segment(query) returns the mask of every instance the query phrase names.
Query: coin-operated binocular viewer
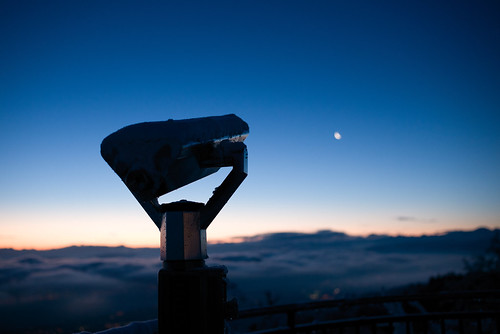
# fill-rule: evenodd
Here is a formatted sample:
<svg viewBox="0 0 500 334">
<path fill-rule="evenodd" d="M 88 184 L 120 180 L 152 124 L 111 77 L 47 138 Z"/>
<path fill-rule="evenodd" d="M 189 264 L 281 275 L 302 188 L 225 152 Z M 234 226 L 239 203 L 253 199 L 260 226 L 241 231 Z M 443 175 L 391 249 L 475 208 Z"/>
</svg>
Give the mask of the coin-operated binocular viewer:
<svg viewBox="0 0 500 334">
<path fill-rule="evenodd" d="M 161 258 L 163 265 L 158 277 L 158 315 L 159 333 L 224 333 L 226 320 L 237 313 L 236 301 L 227 301 L 226 277 L 227 269 L 223 266 L 206 266 L 203 260 L 207 258 L 206 229 L 247 176 L 247 149 L 243 142 L 249 133 L 248 124 L 233 114 L 222 116 L 134 124 L 121 129 L 105 138 L 101 145 L 101 155 L 123 181 L 159 229 L 161 238 Z M 159 204 L 158 197 L 218 171 L 219 167 L 233 167 L 220 186 L 216 188 L 206 204 L 187 201 Z"/>
</svg>

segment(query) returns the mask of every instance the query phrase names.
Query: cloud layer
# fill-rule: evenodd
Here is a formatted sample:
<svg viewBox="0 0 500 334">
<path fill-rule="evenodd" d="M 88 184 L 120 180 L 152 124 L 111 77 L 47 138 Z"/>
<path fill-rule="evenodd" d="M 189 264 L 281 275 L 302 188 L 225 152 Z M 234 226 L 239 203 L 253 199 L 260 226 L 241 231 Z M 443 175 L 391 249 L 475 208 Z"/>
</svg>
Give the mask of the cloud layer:
<svg viewBox="0 0 500 334">
<path fill-rule="evenodd" d="M 429 276 L 462 271 L 464 257 L 482 254 L 496 231 L 480 229 L 473 232 L 454 232 L 438 236 L 406 237 L 372 236 L 364 238 L 328 231 L 313 234 L 283 233 L 264 235 L 248 238 L 241 243 L 208 245 L 209 259 L 206 264 L 223 264 L 229 268 L 229 295 L 237 297 L 241 308 L 261 306 L 271 303 L 283 303 L 351 296 L 416 282 L 426 281 Z M 46 251 L 0 249 L 0 322 L 7 332 L 34 331 L 38 329 L 72 331 L 86 330 L 95 331 L 133 321 L 156 318 L 157 306 L 157 273 L 161 266 L 158 249 L 132 249 L 121 247 L 71 247 Z"/>
</svg>

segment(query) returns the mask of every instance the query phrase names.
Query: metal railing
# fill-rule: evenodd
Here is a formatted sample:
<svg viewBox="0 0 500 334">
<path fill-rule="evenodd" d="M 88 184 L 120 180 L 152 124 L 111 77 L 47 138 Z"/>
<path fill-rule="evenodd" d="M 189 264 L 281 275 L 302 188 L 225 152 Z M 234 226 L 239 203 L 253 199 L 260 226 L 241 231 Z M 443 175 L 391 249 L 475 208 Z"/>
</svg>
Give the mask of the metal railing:
<svg viewBox="0 0 500 334">
<path fill-rule="evenodd" d="M 411 334 L 418 333 L 500 333 L 500 290 L 478 291 L 453 292 L 434 294 L 406 295 L 332 300 L 265 307 L 240 311 L 238 319 L 233 321 L 234 323 L 251 319 L 268 318 L 285 318 L 284 323 L 272 328 L 257 328 L 260 326 L 242 332 L 258 334 L 285 333 L 403 333 Z M 328 320 L 318 320 L 313 316 L 309 316 L 309 321 L 298 320 L 298 315 L 305 312 L 317 312 L 321 310 L 345 310 L 368 305 L 386 305 L 394 303 L 400 306 L 415 303 L 420 306 L 420 310 L 416 312 L 398 312 L 380 315 L 371 315 L 352 317 L 340 317 Z M 465 310 L 428 310 L 421 305 L 434 305 L 445 303 L 453 305 L 465 305 Z"/>
</svg>

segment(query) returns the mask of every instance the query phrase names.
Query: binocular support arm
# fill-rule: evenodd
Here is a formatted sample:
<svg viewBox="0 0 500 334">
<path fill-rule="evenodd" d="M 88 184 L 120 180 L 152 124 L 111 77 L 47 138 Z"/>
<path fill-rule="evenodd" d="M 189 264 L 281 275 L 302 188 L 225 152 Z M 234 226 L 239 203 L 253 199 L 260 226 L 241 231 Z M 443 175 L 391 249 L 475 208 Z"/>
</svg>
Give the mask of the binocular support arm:
<svg viewBox="0 0 500 334">
<path fill-rule="evenodd" d="M 199 163 L 204 167 L 234 167 L 219 187 L 215 189 L 211 197 L 200 212 L 201 216 L 200 229 L 206 229 L 211 223 L 240 185 L 244 180 L 248 174 L 248 167 L 247 163 L 248 155 L 246 145 L 241 142 L 233 142 L 228 140 L 224 140 L 217 145 L 211 153 L 209 157 Z M 157 198 L 147 201 L 142 200 L 132 192 L 137 200 L 158 228 L 161 229 L 162 221 L 164 217 L 164 211 L 159 203 Z"/>
<path fill-rule="evenodd" d="M 209 163 L 209 167 L 222 167 L 233 166 L 232 170 L 224 180 L 221 185 L 214 190 L 213 194 L 200 213 L 200 229 L 207 229 L 208 227 L 230 198 L 248 175 L 248 166 L 247 162 L 248 156 L 246 145 L 241 142 L 222 141 L 219 145 L 219 153 L 221 153 L 222 159 L 214 164 Z"/>
</svg>

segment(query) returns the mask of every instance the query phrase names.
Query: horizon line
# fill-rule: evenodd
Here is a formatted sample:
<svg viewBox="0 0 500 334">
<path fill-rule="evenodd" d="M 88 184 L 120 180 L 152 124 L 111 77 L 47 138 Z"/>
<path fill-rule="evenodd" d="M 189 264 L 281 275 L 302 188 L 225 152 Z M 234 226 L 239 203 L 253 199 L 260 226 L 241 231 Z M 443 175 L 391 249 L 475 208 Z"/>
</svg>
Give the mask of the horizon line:
<svg viewBox="0 0 500 334">
<path fill-rule="evenodd" d="M 384 233 L 350 234 L 344 232 L 327 229 L 321 229 L 314 232 L 305 232 L 286 230 L 279 232 L 267 232 L 245 236 L 236 236 L 208 241 L 208 245 L 229 244 L 235 244 L 239 243 L 260 241 L 269 236 L 280 234 L 315 235 L 322 233 L 333 233 L 342 234 L 347 236 L 356 238 L 383 237 L 417 237 L 440 236 L 456 232 L 474 232 L 480 230 L 487 230 L 492 232 L 496 231 L 500 231 L 500 227 L 493 227 L 480 226 L 470 229 L 452 229 L 439 232 L 418 234 Z M 0 250 L 29 251 L 46 251 L 77 247 L 87 247 L 120 248 L 120 247 L 132 249 L 160 249 L 159 245 L 127 245 L 126 243 L 116 244 L 93 244 L 72 244 L 49 247 L 30 248 L 14 247 L 0 247 Z"/>
</svg>

